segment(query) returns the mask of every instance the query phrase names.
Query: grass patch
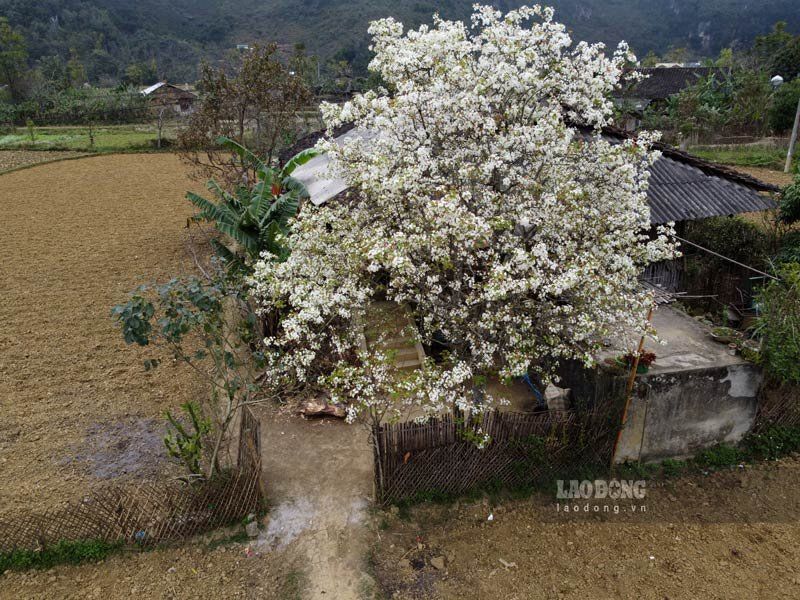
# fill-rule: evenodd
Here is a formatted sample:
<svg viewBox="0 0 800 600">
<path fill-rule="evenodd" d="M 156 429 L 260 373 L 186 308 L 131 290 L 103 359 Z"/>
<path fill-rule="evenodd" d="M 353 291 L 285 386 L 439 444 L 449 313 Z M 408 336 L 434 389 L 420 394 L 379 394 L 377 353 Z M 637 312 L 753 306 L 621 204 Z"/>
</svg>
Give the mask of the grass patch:
<svg viewBox="0 0 800 600">
<path fill-rule="evenodd" d="M 739 445 L 720 444 L 706 449 L 687 461 L 668 459 L 660 463 L 644 464 L 627 463 L 619 466 L 617 472 L 618 476 L 642 479 L 667 479 L 701 472 L 705 473 L 732 468 L 742 464 L 773 460 L 777 460 L 800 451 L 800 427 L 772 426 L 759 433 L 749 433 Z"/>
<path fill-rule="evenodd" d="M 16 550 L 9 553 L 0 553 L 0 573 L 10 570 L 47 569 L 60 564 L 78 564 L 86 562 L 96 562 L 102 560 L 123 546 L 122 542 L 108 542 L 97 540 L 75 541 L 68 541 L 64 540 L 38 551 L 24 550 Z"/>
<path fill-rule="evenodd" d="M 128 125 L 126 126 L 99 126 L 93 129 L 94 141 L 93 146 L 90 136 L 90 129 L 86 127 L 38 127 L 33 129 L 33 138 L 26 129 L 18 128 L 14 133 L 0 134 L 0 150 L 48 150 L 98 152 L 113 152 L 143 150 L 154 150 L 158 132 L 153 127 L 145 125 Z M 170 138 L 174 137 L 174 132 L 164 132 L 165 145 L 169 145 Z"/>
<path fill-rule="evenodd" d="M 732 165 L 769 168 L 782 171 L 785 163 L 787 150 L 773 147 L 755 146 L 745 146 L 729 148 L 709 148 L 703 146 L 689 149 L 691 153 L 701 158 L 715 162 Z"/>
</svg>

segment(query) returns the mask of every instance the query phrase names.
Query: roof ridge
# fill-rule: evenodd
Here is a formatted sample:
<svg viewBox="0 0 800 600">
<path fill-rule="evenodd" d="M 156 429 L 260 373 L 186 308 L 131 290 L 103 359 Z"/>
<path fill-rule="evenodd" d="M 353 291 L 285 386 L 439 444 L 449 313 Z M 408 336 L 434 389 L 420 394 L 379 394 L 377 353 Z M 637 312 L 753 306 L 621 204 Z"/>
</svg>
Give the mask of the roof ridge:
<svg viewBox="0 0 800 600">
<path fill-rule="evenodd" d="M 655 142 L 652 147 L 667 157 L 677 161 L 694 167 L 709 175 L 715 175 L 738 183 L 754 190 L 768 192 L 779 192 L 781 188 L 775 185 L 764 182 L 754 177 L 727 166 L 698 157 L 662 142 Z M 636 135 L 616 127 L 607 126 L 601 131 L 608 135 L 625 139 L 637 139 Z"/>
</svg>

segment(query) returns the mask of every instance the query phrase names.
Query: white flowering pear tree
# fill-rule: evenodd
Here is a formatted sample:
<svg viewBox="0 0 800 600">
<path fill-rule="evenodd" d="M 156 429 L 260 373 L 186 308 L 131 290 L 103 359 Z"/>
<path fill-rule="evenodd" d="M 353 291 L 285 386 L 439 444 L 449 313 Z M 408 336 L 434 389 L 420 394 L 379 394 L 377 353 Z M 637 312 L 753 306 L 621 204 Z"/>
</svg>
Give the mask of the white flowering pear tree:
<svg viewBox="0 0 800 600">
<path fill-rule="evenodd" d="M 401 24 L 390 18 L 371 23 L 375 57 L 371 64 L 392 91 L 364 92 L 342 106 L 328 104 L 322 108 L 329 130 L 348 122 L 371 134 L 338 145 L 330 139 L 319 144 L 331 157 L 332 169 L 350 185 L 350 195 L 320 208 L 306 207 L 292 225 L 291 256 L 281 264 L 266 258 L 257 264 L 252 280 L 254 296 L 265 310 L 279 308 L 284 313 L 278 336 L 265 340 L 272 353 L 272 382 L 298 381 L 332 387 L 335 399 L 349 403 L 349 416 L 387 419 L 412 405 L 425 414 L 454 408 L 485 410 L 493 400 L 478 389 L 488 375 L 510 378 L 535 371 L 547 380 L 560 360 L 577 359 L 590 364 L 603 338 L 621 330 L 645 331 L 651 296 L 637 286 L 637 276 L 646 265 L 673 255 L 669 227 L 652 234 L 646 197 L 648 171 L 657 154 L 650 149 L 651 135 L 623 141 L 604 139 L 600 130 L 611 122 L 612 104 L 609 97 L 632 56 L 624 43 L 609 57 L 601 45 L 573 44 L 551 8 L 524 7 L 504 15 L 490 7 L 476 6 L 471 25 L 434 18 L 434 25 L 405 33 Z M 446 359 L 401 377 L 386 364 L 391 358 L 361 347 L 361 321 L 370 302 L 378 296 L 409 307 L 417 321 L 419 341 L 446 340 Z"/>
</svg>

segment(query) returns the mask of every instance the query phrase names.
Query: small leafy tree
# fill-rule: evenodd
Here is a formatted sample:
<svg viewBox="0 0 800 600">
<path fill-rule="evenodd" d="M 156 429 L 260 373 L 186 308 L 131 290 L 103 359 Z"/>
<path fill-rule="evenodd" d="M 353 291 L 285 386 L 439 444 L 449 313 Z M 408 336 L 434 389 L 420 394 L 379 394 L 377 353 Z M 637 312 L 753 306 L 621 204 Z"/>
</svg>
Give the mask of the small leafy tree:
<svg viewBox="0 0 800 600">
<path fill-rule="evenodd" d="M 178 141 L 184 159 L 196 168 L 196 175 L 205 179 L 213 177 L 226 188 L 240 184 L 243 173 L 253 178 L 252 164 L 243 164 L 240 155 L 217 143 L 219 137 L 226 137 L 252 149 L 267 165 L 271 165 L 279 150 L 295 137 L 303 127 L 297 114 L 313 97 L 301 76 L 291 74 L 289 69 L 280 61 L 275 43 L 264 46 L 255 46 L 252 50 L 238 55 L 236 64 L 228 68 L 202 65 L 198 88 L 202 95 L 202 101 L 198 109 L 189 117 L 186 127 L 179 133 Z"/>
<path fill-rule="evenodd" d="M 178 427 L 178 421 L 170 416 L 169 420 L 174 430 L 165 441 L 170 453 L 182 460 L 193 477 L 202 474 L 199 463 L 203 437 L 210 435 L 210 453 L 204 475 L 209 478 L 220 470 L 220 455 L 231 424 L 242 407 L 265 400 L 257 395 L 259 388 L 255 382 L 256 371 L 263 363 L 263 355 L 250 349 L 255 321 L 251 312 L 242 310 L 245 299 L 240 281 L 233 281 L 218 269 L 210 281 L 194 278 L 174 279 L 161 286 L 142 286 L 133 292 L 127 303 L 114 307 L 112 312 L 127 343 L 143 346 L 157 345 L 168 349 L 176 359 L 191 368 L 210 385 L 210 397 L 204 403 L 212 421 L 209 426 L 196 408 L 186 409 L 194 425 L 193 433 Z M 157 368 L 160 362 L 157 357 L 145 360 L 145 370 Z"/>
<path fill-rule="evenodd" d="M 769 123 L 772 130 L 776 132 L 787 132 L 792 130 L 796 112 L 797 105 L 800 100 L 800 78 L 797 78 L 792 81 L 787 82 L 774 92 L 773 100 L 769 109 Z M 800 64 L 798 64 L 798 69 L 800 69 Z"/>
<path fill-rule="evenodd" d="M 793 224 L 800 221 L 800 173 L 795 178 L 792 184 L 785 187 L 782 191 L 780 205 L 780 220 L 784 223 L 789 224 Z"/>
<path fill-rule="evenodd" d="M 11 26 L 6 17 L 0 15 L 0 84 L 7 85 L 13 102 L 19 102 L 23 97 L 23 84 L 27 69 L 28 54 L 25 40 L 22 34 Z"/>
</svg>

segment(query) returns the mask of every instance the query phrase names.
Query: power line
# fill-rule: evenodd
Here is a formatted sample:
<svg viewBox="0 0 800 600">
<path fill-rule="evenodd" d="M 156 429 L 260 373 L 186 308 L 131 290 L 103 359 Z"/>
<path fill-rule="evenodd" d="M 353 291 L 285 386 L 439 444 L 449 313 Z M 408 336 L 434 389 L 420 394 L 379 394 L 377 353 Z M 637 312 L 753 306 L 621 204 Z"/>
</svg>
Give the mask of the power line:
<svg viewBox="0 0 800 600">
<path fill-rule="evenodd" d="M 684 239 L 678 236 L 673 236 L 683 243 L 685 243 L 695 247 L 703 251 L 718 257 L 744 268 L 757 273 L 762 276 L 767 277 L 776 281 L 780 281 L 780 279 L 770 274 L 759 270 L 718 253 L 714 251 L 701 246 L 693 242 Z"/>
</svg>

